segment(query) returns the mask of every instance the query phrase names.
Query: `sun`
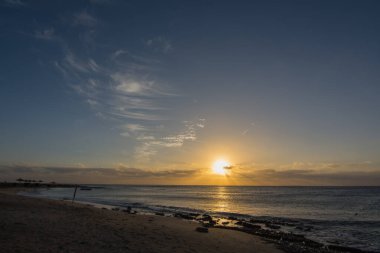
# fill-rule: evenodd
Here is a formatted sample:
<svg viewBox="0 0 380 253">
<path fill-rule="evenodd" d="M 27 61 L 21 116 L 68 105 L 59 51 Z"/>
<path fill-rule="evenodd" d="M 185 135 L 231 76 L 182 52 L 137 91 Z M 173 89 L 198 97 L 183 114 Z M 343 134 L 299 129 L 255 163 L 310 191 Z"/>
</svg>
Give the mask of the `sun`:
<svg viewBox="0 0 380 253">
<path fill-rule="evenodd" d="M 212 168 L 212 169 L 215 174 L 224 175 L 228 174 L 227 168 L 231 166 L 230 163 L 225 160 L 217 160 L 213 163 Z"/>
</svg>

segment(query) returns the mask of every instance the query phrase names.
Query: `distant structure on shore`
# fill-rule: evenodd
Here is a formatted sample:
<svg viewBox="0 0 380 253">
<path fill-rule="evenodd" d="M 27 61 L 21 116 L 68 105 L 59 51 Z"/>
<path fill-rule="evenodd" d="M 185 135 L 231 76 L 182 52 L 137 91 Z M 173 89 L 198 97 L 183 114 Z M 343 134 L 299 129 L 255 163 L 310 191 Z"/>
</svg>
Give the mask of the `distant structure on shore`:
<svg viewBox="0 0 380 253">
<path fill-rule="evenodd" d="M 75 187 L 75 185 L 73 184 L 62 184 L 54 182 L 55 181 L 49 182 L 45 182 L 42 180 L 35 180 L 18 178 L 18 179 L 15 180 L 15 182 L 7 182 L 5 181 L 0 183 L 0 187 L 4 188 L 5 187 Z"/>
</svg>

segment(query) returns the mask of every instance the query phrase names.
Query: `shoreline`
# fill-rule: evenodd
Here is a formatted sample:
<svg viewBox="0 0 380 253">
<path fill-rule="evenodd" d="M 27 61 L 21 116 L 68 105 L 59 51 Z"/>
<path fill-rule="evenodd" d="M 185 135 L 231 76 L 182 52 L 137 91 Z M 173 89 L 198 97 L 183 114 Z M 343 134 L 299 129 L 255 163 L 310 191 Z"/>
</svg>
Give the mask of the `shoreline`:
<svg viewBox="0 0 380 253">
<path fill-rule="evenodd" d="M 261 238 L 241 232 L 214 228 L 209 228 L 208 233 L 197 232 L 199 224 L 192 221 L 156 215 L 138 215 L 117 211 L 107 210 L 87 205 L 56 200 L 33 198 L 22 196 L 15 194 L 22 188 L 4 189 L 0 189 L 0 245 L 2 245 L 2 252 L 143 252 L 242 252 L 284 253 L 273 244 Z"/>
<path fill-rule="evenodd" d="M 288 233 L 280 230 L 279 228 L 283 226 L 295 226 L 295 224 L 284 224 L 284 222 L 274 220 L 252 219 L 238 219 L 235 217 L 217 217 L 206 214 L 192 213 L 174 213 L 174 215 L 168 215 L 162 212 L 144 213 L 138 211 L 140 215 L 137 216 L 151 216 L 156 217 L 160 216 L 163 218 L 174 219 L 178 221 L 183 220 L 187 221 L 212 231 L 216 230 L 233 231 L 236 233 L 242 233 L 257 237 L 257 239 L 269 242 L 273 245 L 282 250 L 281 252 L 314 252 L 319 253 L 342 252 L 371 252 L 348 247 L 336 245 L 327 245 L 305 238 L 305 236 L 301 234 Z M 92 203 L 75 201 L 74 206 L 79 205 L 104 210 L 112 210 L 113 213 L 123 213 L 127 215 L 132 215 L 136 214 L 136 211 L 131 209 L 126 209 L 122 207 L 107 205 L 103 205 Z M 71 201 L 54 200 L 42 198 L 42 199 L 50 201 L 63 202 L 71 204 Z M 22 190 L 31 189 L 22 187 L 17 191 L 13 189 L 13 194 Z M 33 199 L 41 199 L 41 198 L 31 197 L 26 197 Z M 258 251 L 262 253 L 266 251 Z M 272 250 L 271 252 L 276 252 Z"/>
</svg>

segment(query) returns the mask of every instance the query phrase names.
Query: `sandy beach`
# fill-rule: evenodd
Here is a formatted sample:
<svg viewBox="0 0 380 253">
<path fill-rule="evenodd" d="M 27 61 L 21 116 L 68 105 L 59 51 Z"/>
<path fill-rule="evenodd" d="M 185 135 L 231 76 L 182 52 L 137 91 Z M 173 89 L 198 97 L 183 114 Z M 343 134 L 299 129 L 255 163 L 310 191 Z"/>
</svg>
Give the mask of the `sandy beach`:
<svg viewBox="0 0 380 253">
<path fill-rule="evenodd" d="M 278 253 L 283 252 L 274 245 L 257 236 L 238 231 L 210 228 L 208 233 L 202 233 L 195 231 L 199 224 L 193 221 L 182 220 L 177 218 L 148 215 L 142 215 L 130 214 L 119 211 L 105 210 L 82 204 L 51 200 L 30 198 L 16 195 L 17 189 L 0 189 L 0 238 L 1 252 L 133 252 L 237 252 Z"/>
</svg>

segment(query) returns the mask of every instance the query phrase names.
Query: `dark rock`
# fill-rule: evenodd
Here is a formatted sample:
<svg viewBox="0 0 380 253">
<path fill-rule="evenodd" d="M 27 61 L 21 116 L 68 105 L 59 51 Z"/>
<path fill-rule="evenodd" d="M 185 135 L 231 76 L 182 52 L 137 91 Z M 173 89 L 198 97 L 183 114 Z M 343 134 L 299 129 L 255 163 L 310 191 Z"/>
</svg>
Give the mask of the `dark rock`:
<svg viewBox="0 0 380 253">
<path fill-rule="evenodd" d="M 331 250 L 339 251 L 343 252 L 356 253 L 362 253 L 365 251 L 361 251 L 363 250 L 348 247 L 335 245 L 330 245 L 327 247 Z"/>
<path fill-rule="evenodd" d="M 255 224 L 241 220 L 240 222 L 246 226 L 240 227 L 235 227 L 218 225 L 214 227 L 216 228 L 234 230 L 240 231 L 251 234 L 257 235 L 268 239 L 278 244 L 281 249 L 288 253 L 340 253 L 338 252 L 358 253 L 356 252 L 365 253 L 362 251 L 351 251 L 357 249 L 345 248 L 332 250 L 331 248 L 327 248 L 324 244 L 305 238 L 305 236 L 300 234 L 286 233 L 285 232 L 263 229 L 258 229 L 259 225 Z M 266 222 L 269 224 L 272 222 Z"/>
<path fill-rule="evenodd" d="M 266 227 L 273 229 L 280 229 L 281 227 L 281 226 L 274 224 L 269 224 L 271 223 L 267 224 L 266 223 Z"/>
<path fill-rule="evenodd" d="M 204 233 L 208 233 L 208 228 L 204 227 L 197 227 L 196 230 L 198 232 Z"/>
<path fill-rule="evenodd" d="M 203 226 L 206 227 L 212 227 L 216 225 L 216 222 L 212 220 L 210 221 L 202 221 Z"/>
<path fill-rule="evenodd" d="M 162 212 L 155 212 L 155 215 L 162 216 L 164 216 L 164 213 Z"/>
<path fill-rule="evenodd" d="M 295 228 L 299 230 L 307 232 L 311 231 L 313 227 L 311 226 L 304 226 L 300 225 L 302 226 L 296 226 Z"/>
<path fill-rule="evenodd" d="M 213 220 L 211 216 L 206 214 L 205 214 L 200 218 L 198 218 L 198 220 L 205 221 L 212 221 Z"/>
<path fill-rule="evenodd" d="M 261 226 L 256 224 L 253 224 L 249 222 L 242 222 L 242 226 L 247 227 L 245 228 L 257 229 L 261 229 Z"/>
<path fill-rule="evenodd" d="M 249 221 L 252 223 L 263 223 L 263 220 L 251 218 Z"/>
<path fill-rule="evenodd" d="M 305 233 L 306 232 L 310 232 L 311 231 L 313 227 L 312 226 L 308 226 L 304 228 Z"/>
<path fill-rule="evenodd" d="M 188 220 L 192 220 L 198 215 L 186 214 L 180 213 L 176 213 L 175 212 L 174 217 L 176 217 Z"/>
</svg>

